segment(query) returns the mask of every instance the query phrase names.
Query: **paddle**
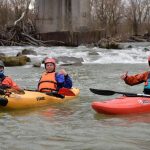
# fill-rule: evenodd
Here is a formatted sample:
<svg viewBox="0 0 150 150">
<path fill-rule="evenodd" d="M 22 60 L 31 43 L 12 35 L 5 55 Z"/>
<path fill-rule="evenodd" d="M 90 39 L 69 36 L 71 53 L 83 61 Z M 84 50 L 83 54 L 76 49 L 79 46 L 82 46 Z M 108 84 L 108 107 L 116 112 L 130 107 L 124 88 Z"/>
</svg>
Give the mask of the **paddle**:
<svg viewBox="0 0 150 150">
<path fill-rule="evenodd" d="M 0 95 L 5 95 L 5 90 L 0 88 Z"/>
<path fill-rule="evenodd" d="M 108 96 L 116 94 L 122 94 L 129 97 L 150 97 L 150 95 L 142 94 L 131 93 L 125 92 L 119 92 L 115 91 L 107 90 L 96 89 L 90 88 L 90 91 L 94 93 L 99 95 L 103 95 Z"/>
<path fill-rule="evenodd" d="M 64 88 L 60 88 L 58 92 L 60 94 L 62 94 L 66 96 L 75 96 L 75 95 L 71 90 L 71 89 L 66 88 L 62 87 Z"/>
<path fill-rule="evenodd" d="M 65 96 L 61 94 L 60 95 L 57 91 L 53 91 L 51 92 L 47 92 L 44 94 L 51 96 L 57 97 L 62 99 L 66 97 Z"/>
<path fill-rule="evenodd" d="M 25 89 L 23 90 L 36 92 L 45 93 L 47 95 L 57 97 L 62 99 L 66 97 L 65 96 L 61 94 L 60 95 L 57 91 L 47 92 L 42 92 L 35 90 Z"/>
<path fill-rule="evenodd" d="M 60 97 L 61 99 L 62 95 L 65 96 L 75 96 L 75 94 L 72 90 L 71 92 L 71 89 L 66 88 L 62 87 L 64 88 L 60 88 L 58 92 L 57 90 L 52 92 L 47 92 L 46 94 L 51 96 Z M 31 91 L 36 91 L 36 90 L 32 90 L 26 89 L 24 90 Z M 38 92 L 39 91 L 37 91 L 37 92 Z"/>
</svg>

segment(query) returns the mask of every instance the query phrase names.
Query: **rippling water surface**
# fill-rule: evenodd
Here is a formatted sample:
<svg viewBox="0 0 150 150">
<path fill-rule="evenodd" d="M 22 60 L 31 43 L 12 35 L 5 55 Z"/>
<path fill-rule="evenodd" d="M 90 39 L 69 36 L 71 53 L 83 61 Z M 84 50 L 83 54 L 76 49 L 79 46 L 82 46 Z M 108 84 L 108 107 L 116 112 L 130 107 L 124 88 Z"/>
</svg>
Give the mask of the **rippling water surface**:
<svg viewBox="0 0 150 150">
<path fill-rule="evenodd" d="M 81 66 L 66 66 L 64 67 L 71 76 L 74 82 L 74 87 L 80 88 L 80 96 L 71 102 L 60 105 L 53 105 L 37 108 L 20 110 L 18 111 L 0 112 L 0 149 L 5 150 L 9 149 L 14 150 L 50 150 L 48 149 L 57 150 L 65 149 L 63 150 L 109 150 L 134 150 L 149 149 L 150 145 L 150 114 L 143 114 L 119 116 L 99 114 L 95 113 L 90 106 L 93 101 L 100 101 L 113 98 L 120 95 L 106 96 L 102 96 L 93 94 L 89 90 L 90 87 L 95 88 L 129 92 L 134 92 L 141 93 L 143 89 L 143 84 L 132 87 L 124 84 L 120 77 L 124 72 L 128 70 L 130 74 L 138 73 L 149 69 L 146 63 L 141 63 L 129 64 L 124 63 L 102 64 L 98 64 L 85 64 Z M 6 73 L 11 76 L 21 87 L 26 88 L 35 89 L 43 68 L 21 67 L 6 67 Z M 62 66 L 58 66 L 58 71 Z"/>
</svg>

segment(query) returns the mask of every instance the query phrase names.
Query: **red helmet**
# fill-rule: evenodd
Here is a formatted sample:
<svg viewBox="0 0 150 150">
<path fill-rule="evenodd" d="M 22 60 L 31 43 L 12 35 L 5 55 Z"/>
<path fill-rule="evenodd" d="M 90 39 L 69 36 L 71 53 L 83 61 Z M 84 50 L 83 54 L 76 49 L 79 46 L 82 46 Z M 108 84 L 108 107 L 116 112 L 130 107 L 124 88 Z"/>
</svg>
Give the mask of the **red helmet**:
<svg viewBox="0 0 150 150">
<path fill-rule="evenodd" d="M 51 63 L 56 64 L 56 63 L 55 59 L 51 58 L 47 58 L 44 62 L 44 64 L 49 63 Z"/>
<path fill-rule="evenodd" d="M 49 63 L 53 63 L 55 68 L 56 68 L 56 63 L 55 59 L 51 58 L 46 58 L 46 60 L 44 62 L 46 68 L 46 64 Z"/>
</svg>

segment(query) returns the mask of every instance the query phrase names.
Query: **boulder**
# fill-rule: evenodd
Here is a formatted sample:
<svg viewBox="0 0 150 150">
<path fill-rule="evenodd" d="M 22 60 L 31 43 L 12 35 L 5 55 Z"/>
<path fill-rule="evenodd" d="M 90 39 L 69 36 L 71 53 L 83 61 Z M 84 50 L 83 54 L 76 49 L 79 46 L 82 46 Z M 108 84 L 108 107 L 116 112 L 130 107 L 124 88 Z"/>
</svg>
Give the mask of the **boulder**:
<svg viewBox="0 0 150 150">
<path fill-rule="evenodd" d="M 33 63 L 33 67 L 41 67 L 41 61 L 36 61 Z"/>
<path fill-rule="evenodd" d="M 76 66 L 81 66 L 83 64 L 80 62 L 76 63 L 69 63 L 59 65 L 61 66 L 73 66 L 71 65 Z"/>
<path fill-rule="evenodd" d="M 37 56 L 37 52 L 33 50 L 29 49 L 26 49 L 22 50 L 22 55 L 33 55 Z"/>
<path fill-rule="evenodd" d="M 61 56 L 53 59 L 57 60 L 56 61 L 56 63 L 57 63 L 61 62 L 61 66 L 77 65 L 80 66 L 78 65 L 82 65 L 82 62 L 84 62 L 83 58 L 72 57 L 66 56 Z M 42 61 L 43 64 L 44 62 L 48 57 L 45 57 Z"/>
<path fill-rule="evenodd" d="M 0 53 L 0 56 L 5 57 L 5 54 L 4 53 Z"/>
<path fill-rule="evenodd" d="M 150 51 L 150 49 L 148 48 L 144 48 L 143 51 L 146 51 L 144 52 Z"/>
<path fill-rule="evenodd" d="M 98 42 L 98 46 L 101 48 L 112 49 L 122 49 L 118 46 L 120 45 L 114 40 L 110 38 L 111 39 L 102 38 L 104 39 L 102 39 Z"/>
<path fill-rule="evenodd" d="M 29 57 L 23 56 L 16 57 L 14 56 L 11 56 L 7 57 L 0 57 L 0 59 L 4 62 L 5 66 L 21 66 L 26 65 L 28 58 Z"/>
<path fill-rule="evenodd" d="M 128 45 L 127 48 L 132 48 L 132 45 Z"/>
<path fill-rule="evenodd" d="M 59 56 L 61 57 L 57 57 L 57 61 L 60 62 L 62 62 L 64 64 L 72 64 L 70 65 L 77 64 L 82 64 L 82 62 L 84 62 L 83 58 L 70 57 L 66 56 Z"/>
<path fill-rule="evenodd" d="M 96 52 L 92 51 L 94 52 L 90 52 L 87 54 L 92 55 L 100 55 L 98 54 L 100 53 Z"/>
<path fill-rule="evenodd" d="M 17 53 L 16 57 L 17 56 L 28 55 L 33 55 L 37 56 L 37 52 L 33 50 L 29 49 L 23 49 L 22 52 Z"/>
</svg>

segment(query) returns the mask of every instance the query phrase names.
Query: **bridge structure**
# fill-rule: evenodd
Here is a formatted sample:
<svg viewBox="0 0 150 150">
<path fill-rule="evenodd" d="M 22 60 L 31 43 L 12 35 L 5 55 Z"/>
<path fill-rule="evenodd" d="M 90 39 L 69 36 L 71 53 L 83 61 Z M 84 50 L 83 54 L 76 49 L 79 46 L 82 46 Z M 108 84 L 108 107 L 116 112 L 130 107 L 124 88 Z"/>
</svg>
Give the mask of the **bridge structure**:
<svg viewBox="0 0 150 150">
<path fill-rule="evenodd" d="M 94 29 L 91 29 L 91 8 L 90 4 L 91 0 L 35 0 L 35 9 L 37 13 L 36 22 L 36 26 L 38 33 L 40 39 L 46 41 L 51 41 L 50 45 L 58 45 L 73 46 L 77 46 L 81 44 L 86 44 L 97 43 L 104 34 L 103 31 L 99 31 Z"/>
<path fill-rule="evenodd" d="M 37 13 L 36 22 L 37 29 L 39 33 L 57 32 L 72 31 L 79 31 L 86 30 L 89 28 L 90 24 L 90 0 L 35 0 L 35 8 Z"/>
</svg>

